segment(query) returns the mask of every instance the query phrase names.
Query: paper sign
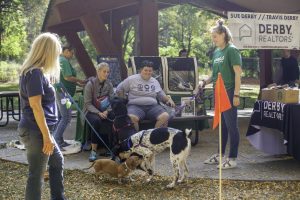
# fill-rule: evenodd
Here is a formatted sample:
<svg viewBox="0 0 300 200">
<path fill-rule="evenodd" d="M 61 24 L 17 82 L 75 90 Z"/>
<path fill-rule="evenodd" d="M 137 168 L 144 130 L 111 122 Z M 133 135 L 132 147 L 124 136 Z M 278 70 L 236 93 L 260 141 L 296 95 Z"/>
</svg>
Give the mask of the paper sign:
<svg viewBox="0 0 300 200">
<path fill-rule="evenodd" d="M 287 14 L 265 13 L 239 12 L 228 12 L 228 18 L 229 28 L 232 34 L 234 43 L 237 48 L 242 49 L 300 49 L 300 15 L 294 14 Z"/>
</svg>

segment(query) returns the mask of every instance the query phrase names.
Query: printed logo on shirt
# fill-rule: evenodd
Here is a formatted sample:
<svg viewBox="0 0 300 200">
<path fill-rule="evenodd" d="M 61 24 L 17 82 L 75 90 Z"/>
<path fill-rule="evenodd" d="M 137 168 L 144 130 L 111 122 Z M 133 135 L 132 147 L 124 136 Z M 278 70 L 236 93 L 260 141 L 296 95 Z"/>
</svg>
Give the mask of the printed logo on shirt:
<svg viewBox="0 0 300 200">
<path fill-rule="evenodd" d="M 143 91 L 143 85 L 142 84 L 138 84 L 138 85 L 137 89 L 138 87 L 138 91 Z"/>
<path fill-rule="evenodd" d="M 151 92 L 155 91 L 155 85 L 151 85 L 145 84 L 146 85 L 140 84 L 139 83 L 137 87 L 138 91 L 144 91 L 148 92 L 151 91 Z"/>
<path fill-rule="evenodd" d="M 224 59 L 224 55 L 221 57 L 217 58 L 214 60 L 214 64 L 216 64 L 223 63 Z"/>
</svg>

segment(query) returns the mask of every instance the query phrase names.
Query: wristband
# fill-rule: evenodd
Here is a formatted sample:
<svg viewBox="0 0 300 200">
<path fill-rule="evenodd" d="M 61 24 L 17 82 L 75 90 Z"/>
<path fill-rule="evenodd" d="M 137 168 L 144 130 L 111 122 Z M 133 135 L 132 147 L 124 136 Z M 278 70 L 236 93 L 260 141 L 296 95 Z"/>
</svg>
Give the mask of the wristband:
<svg viewBox="0 0 300 200">
<path fill-rule="evenodd" d="M 241 97 L 238 95 L 234 95 L 234 97 L 239 97 L 237 98 Z"/>
</svg>

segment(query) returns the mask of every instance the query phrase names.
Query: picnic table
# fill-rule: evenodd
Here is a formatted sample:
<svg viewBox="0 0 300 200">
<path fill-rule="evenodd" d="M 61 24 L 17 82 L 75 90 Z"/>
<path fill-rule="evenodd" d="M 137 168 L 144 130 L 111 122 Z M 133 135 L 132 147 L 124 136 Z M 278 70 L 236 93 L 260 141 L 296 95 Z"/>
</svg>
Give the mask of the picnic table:
<svg viewBox="0 0 300 200">
<path fill-rule="evenodd" d="M 20 108 L 20 104 L 19 91 L 4 91 L 0 92 L 0 127 L 2 127 L 6 126 L 9 122 L 10 117 L 11 115 L 13 119 L 17 121 L 20 121 L 20 115 L 21 113 Z M 17 105 L 15 105 L 14 99 L 17 99 Z M 4 117 L 6 114 L 6 120 Z"/>
</svg>

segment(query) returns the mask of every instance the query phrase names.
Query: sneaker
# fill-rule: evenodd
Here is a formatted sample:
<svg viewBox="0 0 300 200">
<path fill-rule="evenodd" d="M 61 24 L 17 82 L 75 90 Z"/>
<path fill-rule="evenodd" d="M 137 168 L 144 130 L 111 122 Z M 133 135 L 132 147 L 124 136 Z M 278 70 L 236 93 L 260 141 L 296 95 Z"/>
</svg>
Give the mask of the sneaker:
<svg viewBox="0 0 300 200">
<path fill-rule="evenodd" d="M 219 154 L 215 154 L 211 156 L 211 157 L 204 161 L 204 164 L 218 164 L 219 162 Z"/>
<path fill-rule="evenodd" d="M 58 146 L 62 147 L 66 147 L 72 145 L 66 142 L 64 140 L 63 143 Z"/>
<path fill-rule="evenodd" d="M 95 162 L 93 161 L 97 160 L 97 155 L 96 151 L 92 150 L 90 154 L 89 159 L 90 162 Z"/>
<path fill-rule="evenodd" d="M 90 151 L 92 149 L 91 142 L 92 141 L 86 141 L 83 146 L 84 147 L 82 147 L 84 151 Z"/>
<path fill-rule="evenodd" d="M 222 166 L 222 169 L 226 169 L 235 168 L 237 165 L 236 159 L 228 158 L 226 159 L 225 159 L 221 166 Z M 219 170 L 219 165 L 217 167 Z"/>
</svg>

